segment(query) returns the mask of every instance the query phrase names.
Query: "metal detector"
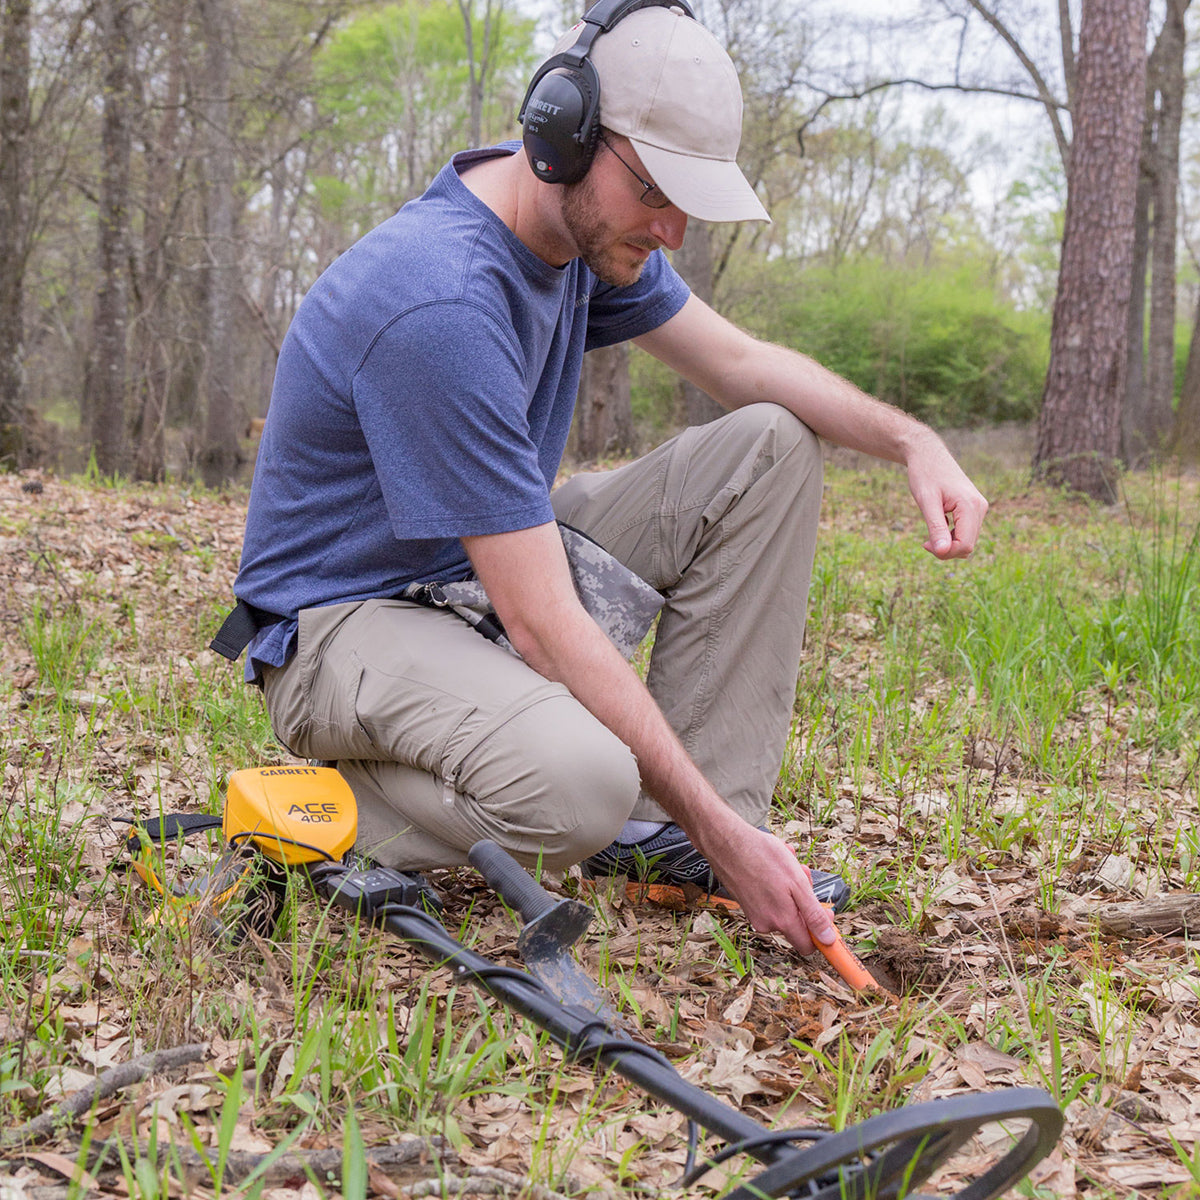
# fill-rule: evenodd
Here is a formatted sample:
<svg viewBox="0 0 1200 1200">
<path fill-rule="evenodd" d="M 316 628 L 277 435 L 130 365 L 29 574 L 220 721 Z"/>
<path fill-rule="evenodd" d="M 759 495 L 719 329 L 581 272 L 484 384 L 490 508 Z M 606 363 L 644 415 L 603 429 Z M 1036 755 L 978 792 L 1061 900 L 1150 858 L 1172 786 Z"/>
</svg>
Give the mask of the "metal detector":
<svg viewBox="0 0 1200 1200">
<path fill-rule="evenodd" d="M 580 988 L 579 968 L 566 953 L 582 929 L 579 912 L 551 896 L 495 843 L 480 843 L 471 852 L 471 861 L 506 904 L 520 912 L 525 925 L 519 945 L 549 970 L 542 977 L 493 962 L 459 943 L 420 902 L 426 886 L 412 876 L 381 866 L 353 867 L 338 860 L 352 844 L 356 817 L 353 794 L 335 769 L 309 767 L 240 771 L 230 778 L 222 830 L 233 847 L 251 847 L 275 863 L 303 871 L 316 894 L 410 944 L 460 978 L 482 988 L 547 1032 L 568 1056 L 620 1074 L 688 1118 L 688 1161 L 681 1187 L 692 1184 L 713 1167 L 739 1155 L 758 1161 L 763 1168 L 722 1200 L 760 1200 L 764 1197 L 809 1197 L 824 1200 L 893 1200 L 924 1195 L 918 1190 L 985 1126 L 1000 1124 L 1011 1136 L 1005 1147 L 965 1187 L 936 1194 L 968 1200 L 990 1200 L 1011 1188 L 1057 1145 L 1064 1117 L 1049 1094 L 1038 1088 L 1010 1088 L 919 1103 L 885 1113 L 838 1132 L 816 1127 L 773 1132 L 682 1078 L 665 1057 L 617 1028 L 594 984 Z M 698 1154 L 699 1128 L 726 1142 L 715 1153 Z M 567 998 L 556 993 L 565 978 Z"/>
</svg>

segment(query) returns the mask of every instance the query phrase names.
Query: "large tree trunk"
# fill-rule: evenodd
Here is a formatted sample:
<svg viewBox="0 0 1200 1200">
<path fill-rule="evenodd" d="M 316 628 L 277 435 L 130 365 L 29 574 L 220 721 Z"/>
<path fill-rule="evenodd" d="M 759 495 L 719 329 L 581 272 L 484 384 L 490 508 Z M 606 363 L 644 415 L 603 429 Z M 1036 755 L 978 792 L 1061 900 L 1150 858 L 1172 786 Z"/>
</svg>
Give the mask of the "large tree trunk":
<svg viewBox="0 0 1200 1200">
<path fill-rule="evenodd" d="M 1153 188 L 1154 148 L 1153 92 L 1148 80 L 1135 206 L 1130 298 L 1127 314 L 1127 370 L 1121 420 L 1121 458 L 1128 466 L 1135 453 L 1137 418 L 1145 401 L 1146 389 L 1145 352 L 1146 347 L 1145 328 L 1148 274 L 1150 259 L 1150 232 Z"/>
<path fill-rule="evenodd" d="M 0 470 L 24 465 L 25 432 L 23 283 L 27 253 L 28 219 L 25 202 L 29 164 L 30 108 L 30 50 L 31 0 L 4 0 L 0 25 L 2 56 L 0 63 Z"/>
<path fill-rule="evenodd" d="M 572 455 L 579 462 L 593 462 L 605 456 L 633 452 L 635 448 L 631 404 L 628 345 L 624 342 L 613 346 L 589 352 L 585 357 L 572 433 Z"/>
<path fill-rule="evenodd" d="M 87 404 L 91 440 L 98 468 L 104 475 L 125 474 L 129 469 L 129 441 L 126 429 L 129 209 L 131 138 L 129 104 L 132 43 L 130 0 L 106 0 L 99 8 L 105 69 L 102 129 L 102 173 L 100 193 L 98 242 L 101 274 L 94 319 L 95 362 Z"/>
<path fill-rule="evenodd" d="M 703 221 L 690 220 L 683 244 L 673 257 L 673 265 L 697 297 L 711 305 L 714 292 L 714 269 L 710 226 Z M 722 415 L 725 410 L 714 400 L 699 388 L 684 379 L 679 382 L 680 407 L 686 426 L 706 424 Z"/>
<path fill-rule="evenodd" d="M 1134 219 L 1145 81 L 1147 0 L 1089 0 L 1083 7 L 1067 206 L 1059 278 L 1051 331 L 1051 356 L 1039 424 L 1034 470 L 1051 481 L 1109 503 L 1116 498 L 1121 406 L 1127 370 L 1127 327 L 1134 235 Z"/>
<path fill-rule="evenodd" d="M 199 460 L 205 485 L 214 487 L 233 480 L 241 461 L 240 436 L 246 421 L 236 394 L 234 335 L 236 326 L 234 316 L 238 299 L 236 248 L 234 238 L 234 151 L 231 126 L 230 59 L 233 20 L 227 0 L 200 0 L 201 24 L 205 41 L 204 116 L 208 127 L 204 160 L 207 270 L 204 391 L 206 402 L 205 441 Z"/>
</svg>

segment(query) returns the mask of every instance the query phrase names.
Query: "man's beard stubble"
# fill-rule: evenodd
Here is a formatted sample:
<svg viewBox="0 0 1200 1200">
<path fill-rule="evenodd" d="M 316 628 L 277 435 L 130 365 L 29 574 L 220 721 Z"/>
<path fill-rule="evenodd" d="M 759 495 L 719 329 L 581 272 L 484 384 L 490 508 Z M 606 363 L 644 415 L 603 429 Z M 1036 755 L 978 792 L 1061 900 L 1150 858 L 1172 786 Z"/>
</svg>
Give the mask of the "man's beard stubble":
<svg viewBox="0 0 1200 1200">
<path fill-rule="evenodd" d="M 651 251 L 659 248 L 658 240 L 634 237 L 616 240 L 602 213 L 601 206 L 587 177 L 577 183 L 564 186 L 562 200 L 563 221 L 574 242 L 585 265 L 602 281 L 616 287 L 632 286 L 640 278 L 646 261 L 630 262 L 627 245 Z"/>
</svg>

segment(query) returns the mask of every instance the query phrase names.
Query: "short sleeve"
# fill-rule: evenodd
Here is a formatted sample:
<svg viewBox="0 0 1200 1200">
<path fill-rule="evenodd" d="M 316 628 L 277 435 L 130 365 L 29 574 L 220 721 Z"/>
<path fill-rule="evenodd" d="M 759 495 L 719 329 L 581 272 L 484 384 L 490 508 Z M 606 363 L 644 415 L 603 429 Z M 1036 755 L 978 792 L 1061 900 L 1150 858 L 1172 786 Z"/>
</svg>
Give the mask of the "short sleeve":
<svg viewBox="0 0 1200 1200">
<path fill-rule="evenodd" d="M 628 287 L 615 287 L 597 280 L 592 292 L 589 311 L 586 350 L 597 349 L 641 336 L 662 325 L 680 310 L 690 295 L 690 290 L 660 249 L 650 256 L 637 283 Z"/>
</svg>

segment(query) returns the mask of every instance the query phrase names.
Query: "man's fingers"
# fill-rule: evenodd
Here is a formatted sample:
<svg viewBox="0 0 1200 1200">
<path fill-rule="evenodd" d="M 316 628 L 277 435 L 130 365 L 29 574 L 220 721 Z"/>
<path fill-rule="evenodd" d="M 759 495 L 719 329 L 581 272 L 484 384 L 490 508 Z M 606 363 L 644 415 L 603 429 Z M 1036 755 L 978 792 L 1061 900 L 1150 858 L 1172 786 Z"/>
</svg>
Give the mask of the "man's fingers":
<svg viewBox="0 0 1200 1200">
<path fill-rule="evenodd" d="M 988 506 L 982 496 L 978 496 L 978 503 L 956 502 L 951 507 L 945 507 L 942 498 L 923 512 L 930 535 L 923 548 L 942 560 L 968 557 L 974 550 Z"/>
<path fill-rule="evenodd" d="M 937 557 L 943 559 L 949 557 L 954 547 L 954 540 L 945 514 L 939 514 L 934 510 L 925 516 L 929 537 L 924 544 L 924 548 Z"/>
<path fill-rule="evenodd" d="M 939 438 L 933 437 L 922 442 L 919 452 L 907 462 L 910 489 L 928 529 L 929 537 L 924 544 L 925 549 L 941 560 L 968 557 L 974 549 L 988 508 L 987 501 L 953 459 Z"/>
<path fill-rule="evenodd" d="M 813 939 L 825 945 L 833 944 L 838 937 L 830 909 L 819 901 L 812 890 L 810 869 L 805 865 L 802 869 L 808 886 L 800 895 L 798 906 L 802 918 Z"/>
<path fill-rule="evenodd" d="M 977 492 L 973 496 L 956 503 L 951 514 L 953 522 L 953 540 L 961 548 L 961 556 L 965 557 L 973 551 L 981 531 L 983 522 L 989 505 L 982 495 Z"/>
<path fill-rule="evenodd" d="M 758 932 L 780 932 L 801 954 L 809 955 L 815 952 L 814 938 L 827 945 L 837 939 L 830 912 L 814 895 L 809 869 L 798 862 L 794 851 L 785 843 L 766 831 L 751 830 L 746 842 L 728 863 L 714 864 L 724 882 L 740 903 L 747 918 Z"/>
<path fill-rule="evenodd" d="M 816 952 L 816 947 L 802 922 L 798 922 L 792 930 L 780 930 L 791 945 L 802 955 L 809 956 Z"/>
</svg>

